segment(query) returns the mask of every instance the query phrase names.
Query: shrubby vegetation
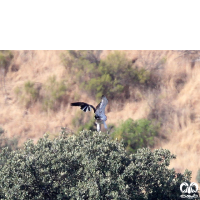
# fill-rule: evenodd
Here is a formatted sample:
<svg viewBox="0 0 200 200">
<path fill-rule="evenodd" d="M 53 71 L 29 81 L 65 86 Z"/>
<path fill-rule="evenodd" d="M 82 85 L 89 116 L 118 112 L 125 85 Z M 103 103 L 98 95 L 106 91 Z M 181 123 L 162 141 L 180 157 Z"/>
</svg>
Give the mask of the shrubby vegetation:
<svg viewBox="0 0 200 200">
<path fill-rule="evenodd" d="M 135 121 L 130 118 L 123 122 L 119 125 L 119 126 L 115 128 L 114 132 L 112 133 L 112 137 L 121 140 L 123 139 L 123 141 L 126 147 L 126 150 L 129 152 L 134 153 L 136 152 L 138 148 L 147 147 L 152 147 L 154 144 L 154 137 L 158 135 L 159 126 L 154 124 L 150 121 L 146 119 L 142 119 Z"/>
<path fill-rule="evenodd" d="M 11 51 L 4 50 L 0 50 L 0 69 L 3 69 L 5 74 L 4 75 L 7 73 L 9 65 L 13 57 L 13 55 Z"/>
<path fill-rule="evenodd" d="M 132 86 L 146 83 L 150 77 L 150 72 L 142 68 L 138 68 L 134 66 L 131 60 L 127 59 L 126 55 L 122 52 L 117 51 L 108 55 L 105 59 L 99 59 L 98 55 L 98 51 L 68 51 L 68 53 L 62 55 L 62 60 L 65 66 L 69 71 L 71 73 L 76 76 L 73 76 L 80 85 L 81 83 L 82 89 L 99 99 L 103 94 L 107 96 L 107 98 L 112 99 L 123 96 L 126 98 L 128 92 L 127 90 L 129 86 Z"/>
<path fill-rule="evenodd" d="M 67 88 L 66 84 L 62 81 L 58 81 L 56 80 L 56 76 L 54 75 L 55 76 L 50 76 L 44 84 L 39 86 L 33 82 L 29 81 L 26 81 L 22 87 L 16 87 L 15 89 L 15 93 L 20 102 L 21 103 L 27 107 L 36 102 L 36 101 L 40 101 L 42 104 L 44 110 L 46 111 L 50 110 L 54 110 L 59 107 L 58 104 L 60 105 L 60 102 L 62 102 L 66 94 Z"/>
<path fill-rule="evenodd" d="M 14 90 L 16 95 L 19 100 L 25 107 L 29 107 L 29 106 L 37 101 L 39 97 L 39 91 L 36 87 L 34 82 L 28 81 L 26 81 L 23 86 L 22 88 L 18 87 L 14 88 L 16 89 Z"/>
<path fill-rule="evenodd" d="M 0 152 L 1 152 L 3 148 L 7 147 L 7 150 L 10 151 L 18 149 L 18 137 L 8 138 L 5 136 L 5 131 L 1 126 L 0 129 Z"/>
<path fill-rule="evenodd" d="M 56 75 L 49 77 L 45 85 L 44 86 L 42 95 L 43 97 L 43 102 L 42 100 L 43 106 L 43 108 L 47 111 L 48 109 L 52 109 L 55 110 L 57 106 L 56 107 L 57 102 L 59 104 L 63 99 L 66 93 L 67 87 L 64 81 L 57 81 L 55 76 Z"/>
<path fill-rule="evenodd" d="M 128 99 L 131 101 L 136 101 L 147 100 L 150 110 L 147 118 L 152 121 L 159 121 L 163 136 L 171 128 L 170 125 L 172 124 L 170 114 L 172 110 L 173 113 L 173 105 L 166 103 L 161 97 L 167 94 L 162 94 L 162 92 L 168 82 L 164 70 L 167 60 L 166 56 L 161 57 L 160 53 L 155 53 L 155 52 L 148 56 L 148 59 L 140 59 L 139 56 L 133 60 L 128 59 L 125 53 L 120 51 L 116 51 L 107 55 L 105 58 L 100 58 L 101 51 L 69 51 L 61 55 L 63 63 L 67 70 L 67 72 L 73 76 L 73 84 L 78 84 L 81 90 L 87 92 L 90 96 L 95 97 L 97 101 L 101 98 L 102 94 L 106 95 L 110 102 L 118 100 L 119 107 Z M 182 88 L 183 78 L 179 77 L 176 81 L 179 86 L 176 87 Z M 162 126 L 167 123 L 169 128 L 166 132 L 166 127 Z M 139 62 L 135 62 L 138 58 Z"/>
<path fill-rule="evenodd" d="M 79 132 L 83 130 L 88 130 L 95 131 L 96 129 L 95 122 L 94 118 L 91 118 L 91 115 L 87 114 L 86 116 L 85 113 L 82 111 L 78 112 L 77 112 L 74 118 L 73 118 L 71 123 L 76 130 L 77 128 L 78 133 Z"/>
<path fill-rule="evenodd" d="M 126 199 L 149 200 L 172 199 L 176 200 L 180 198 L 180 183 L 191 180 L 191 172 L 186 170 L 184 174 L 176 173 L 174 169 L 168 169 L 171 159 L 175 159 L 175 156 L 171 154 L 168 150 L 160 149 L 153 151 L 147 148 L 140 149 L 134 154 L 128 155 L 122 143 L 111 140 L 107 134 L 88 131 L 82 131 L 79 135 L 69 137 L 63 128 L 61 135 L 53 140 L 50 140 L 47 135 L 42 138 L 34 145 L 31 140 L 25 143 L 23 149 L 10 152 L 6 149 L 1 152 L 0 157 L 1 164 L 0 167 L 0 199 L 41 199 L 89 199 L 93 200 L 98 199 Z"/>
</svg>

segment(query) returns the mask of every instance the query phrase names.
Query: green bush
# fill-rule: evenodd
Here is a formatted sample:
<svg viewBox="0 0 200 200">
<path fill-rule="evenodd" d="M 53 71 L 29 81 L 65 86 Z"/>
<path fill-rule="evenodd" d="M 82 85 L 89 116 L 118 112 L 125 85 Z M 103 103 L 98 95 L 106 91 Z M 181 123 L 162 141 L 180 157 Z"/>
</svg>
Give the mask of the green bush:
<svg viewBox="0 0 200 200">
<path fill-rule="evenodd" d="M 152 147 L 154 144 L 154 137 L 158 134 L 159 126 L 157 125 L 155 125 L 150 121 L 146 119 L 142 119 L 135 121 L 134 121 L 130 118 L 123 122 L 119 125 L 119 126 L 115 128 L 114 132 L 112 133 L 112 137 L 120 140 L 123 139 L 123 141 L 126 147 L 127 151 L 132 153 L 136 152 L 138 148 L 147 147 Z"/>
<path fill-rule="evenodd" d="M 36 101 L 40 101 L 42 104 L 44 110 L 46 111 L 51 110 L 56 110 L 59 106 L 60 108 L 60 103 L 64 100 L 65 94 L 66 96 L 67 87 L 63 80 L 62 81 L 58 81 L 56 80 L 56 76 L 54 75 L 55 76 L 50 76 L 44 84 L 40 86 L 37 86 L 34 82 L 28 81 L 24 83 L 23 87 L 16 87 L 14 91 L 17 97 L 21 103 L 27 107 L 36 102 Z"/>
<path fill-rule="evenodd" d="M 10 139 L 6 137 L 0 137 L 0 153 L 1 151 L 4 147 L 7 147 L 9 151 L 11 151 L 17 149 L 18 149 L 18 138 L 16 137 Z"/>
<path fill-rule="evenodd" d="M 10 63 L 13 58 L 13 55 L 11 51 L 5 50 L 0 50 L 0 69 L 4 69 L 6 74 L 8 70 L 8 68 Z"/>
<path fill-rule="evenodd" d="M 36 88 L 34 83 L 30 81 L 26 81 L 24 84 L 24 87 L 25 97 L 24 97 L 27 103 L 31 103 L 35 102 L 38 98 L 39 96 L 39 92 Z"/>
<path fill-rule="evenodd" d="M 55 110 L 57 107 L 57 103 L 60 103 L 63 99 L 63 98 L 66 93 L 67 88 L 64 82 L 65 81 L 60 81 L 60 82 L 56 80 L 56 76 L 54 75 L 55 76 L 50 76 L 47 80 L 44 86 L 43 95 L 42 93 L 43 99 L 42 98 L 43 109 L 46 111 L 51 110 Z"/>
<path fill-rule="evenodd" d="M 147 83 L 150 79 L 150 71 L 146 70 L 143 68 L 140 69 L 136 68 L 135 71 L 135 77 L 137 77 L 137 81 L 142 84 Z"/>
<path fill-rule="evenodd" d="M 142 68 L 138 68 L 134 66 L 131 60 L 127 59 L 126 55 L 123 52 L 117 51 L 108 55 L 105 59 L 98 60 L 97 51 L 69 51 L 68 54 L 62 54 L 62 60 L 64 65 L 74 77 L 79 84 L 81 84 L 81 88 L 98 99 L 102 96 L 102 94 L 106 95 L 109 99 L 120 97 L 120 99 L 125 92 L 125 88 L 130 88 L 126 86 L 134 86 L 138 84 L 144 84 L 148 81 L 150 77 L 150 73 L 146 70 Z"/>
<path fill-rule="evenodd" d="M 96 128 L 95 119 L 92 119 L 90 120 L 86 123 L 80 126 L 78 130 L 79 132 L 83 130 L 87 130 L 96 131 Z"/>
<path fill-rule="evenodd" d="M 34 100 L 37 99 L 38 93 L 38 92 L 34 87 L 34 83 L 30 81 L 26 81 L 28 82 L 25 82 L 24 87 L 24 91 L 25 89 L 26 94 L 30 95 L 30 98 Z"/>
<path fill-rule="evenodd" d="M 18 99 L 19 97 L 20 102 L 27 107 L 34 103 L 38 100 L 39 95 L 39 91 L 36 87 L 34 82 L 28 81 L 26 81 L 23 86 L 22 88 L 18 87 L 16 87 L 14 91 L 17 97 Z"/>
<path fill-rule="evenodd" d="M 191 180 L 191 172 L 187 171 L 184 174 L 176 173 L 174 169 L 168 169 L 170 161 L 176 157 L 170 154 L 169 150 L 160 149 L 153 151 L 145 148 L 138 150 L 136 154 L 128 155 L 121 143 L 111 140 L 107 134 L 88 131 L 82 131 L 79 135 L 68 137 L 63 129 L 61 136 L 52 140 L 48 139 L 47 135 L 42 138 L 34 145 L 33 141 L 26 142 L 23 149 L 10 152 L 4 149 L 0 155 L 0 160 L 4 160 L 4 165 L 0 165 L 0 191 L 1 199 L 38 199 L 42 200 L 53 199 L 89 199 L 93 200 L 106 199 L 116 199 L 127 200 L 131 199 L 144 200 L 158 200 L 165 199 L 176 200 L 180 198 L 180 183 Z"/>
<path fill-rule="evenodd" d="M 5 136 L 5 131 L 1 126 L 0 129 L 0 152 L 1 152 L 3 148 L 7 147 L 8 151 L 10 151 L 18 149 L 18 137 L 9 138 Z"/>
<path fill-rule="evenodd" d="M 83 130 L 88 130 L 95 131 L 96 129 L 95 121 L 93 117 L 91 120 L 91 116 L 88 112 L 88 115 L 85 115 L 85 113 L 81 111 L 79 112 L 77 112 L 75 116 L 72 120 L 72 124 L 75 129 L 79 132 Z"/>
<path fill-rule="evenodd" d="M 103 94 L 110 98 L 110 96 L 116 88 L 113 88 L 113 89 L 108 91 L 108 88 L 112 88 L 113 83 L 112 84 L 112 80 L 109 74 L 105 74 L 97 78 L 93 78 L 87 83 L 83 82 L 82 85 L 82 87 L 86 89 L 88 92 L 89 90 L 91 94 L 95 95 L 96 98 L 99 99 L 101 98 Z M 119 85 L 117 88 L 119 92 L 121 92 L 123 89 L 122 85 L 121 87 L 121 91 L 120 88 L 118 89 Z"/>
<path fill-rule="evenodd" d="M 1 126 L 0 129 L 0 136 L 5 132 L 3 128 Z"/>
</svg>

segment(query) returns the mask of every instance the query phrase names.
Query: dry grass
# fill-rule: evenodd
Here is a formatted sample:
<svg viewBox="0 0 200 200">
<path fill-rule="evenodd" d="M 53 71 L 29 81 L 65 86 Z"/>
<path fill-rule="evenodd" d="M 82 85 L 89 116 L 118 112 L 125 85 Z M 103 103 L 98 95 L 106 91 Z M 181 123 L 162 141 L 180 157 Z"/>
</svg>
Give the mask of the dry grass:
<svg viewBox="0 0 200 200">
<path fill-rule="evenodd" d="M 171 163 L 171 167 L 173 167 L 179 172 L 183 173 L 186 168 L 193 171 L 192 181 L 197 182 L 195 181 L 197 171 L 200 166 L 200 136 L 199 132 L 200 124 L 200 114 L 199 90 L 200 82 L 200 62 L 193 62 L 198 55 L 189 55 L 180 56 L 184 53 L 175 51 L 125 51 L 128 57 L 134 61 L 137 66 L 155 70 L 156 73 L 162 83 L 159 90 L 150 90 L 143 93 L 138 90 L 131 91 L 130 98 L 124 104 L 112 101 L 107 108 L 108 123 L 117 124 L 123 120 L 130 118 L 136 119 L 148 117 L 153 107 L 158 117 L 163 123 L 163 133 L 168 139 L 160 139 L 156 148 L 160 147 L 169 149 L 173 153 L 177 155 L 177 159 Z M 0 96 L 0 126 L 6 130 L 7 136 L 12 137 L 16 135 L 21 137 L 20 144 L 29 138 L 36 141 L 46 132 L 50 132 L 52 136 L 57 134 L 61 126 L 65 126 L 72 129 L 71 120 L 75 115 L 78 108 L 72 108 L 67 104 L 63 104 L 57 112 L 50 111 L 47 113 L 41 110 L 41 103 L 37 103 L 26 109 L 20 105 L 18 100 L 14 92 L 15 87 L 23 85 L 25 81 L 30 80 L 37 83 L 44 83 L 49 76 L 56 75 L 58 80 L 63 79 L 68 83 L 73 84 L 73 76 L 69 76 L 66 70 L 60 60 L 60 53 L 63 51 L 14 51 L 14 58 L 6 77 L 6 93 L 1 84 Z M 68 95 L 68 102 L 80 100 L 88 102 L 94 105 L 98 104 L 79 89 L 78 85 L 74 85 Z M 106 57 L 111 51 L 102 51 L 101 58 Z M 134 101 L 137 96 L 138 102 Z"/>
</svg>

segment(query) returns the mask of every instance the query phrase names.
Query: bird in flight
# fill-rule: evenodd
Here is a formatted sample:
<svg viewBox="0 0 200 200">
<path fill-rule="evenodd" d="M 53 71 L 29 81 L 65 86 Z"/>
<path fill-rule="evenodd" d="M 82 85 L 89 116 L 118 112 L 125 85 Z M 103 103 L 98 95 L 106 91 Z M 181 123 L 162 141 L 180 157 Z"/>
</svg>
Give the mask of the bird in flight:
<svg viewBox="0 0 200 200">
<path fill-rule="evenodd" d="M 86 104 L 88 103 L 81 102 L 77 102 L 71 103 L 71 106 L 80 106 L 80 109 L 84 111 L 84 112 L 91 111 L 91 109 L 93 109 L 95 114 L 95 122 L 97 125 L 97 131 L 100 131 L 101 129 L 101 124 L 104 124 L 105 129 L 107 129 L 107 126 L 105 122 L 107 120 L 107 116 L 105 114 L 105 108 L 108 103 L 108 102 L 107 98 L 103 95 L 101 101 L 96 107 L 96 108 L 92 105 Z"/>
</svg>

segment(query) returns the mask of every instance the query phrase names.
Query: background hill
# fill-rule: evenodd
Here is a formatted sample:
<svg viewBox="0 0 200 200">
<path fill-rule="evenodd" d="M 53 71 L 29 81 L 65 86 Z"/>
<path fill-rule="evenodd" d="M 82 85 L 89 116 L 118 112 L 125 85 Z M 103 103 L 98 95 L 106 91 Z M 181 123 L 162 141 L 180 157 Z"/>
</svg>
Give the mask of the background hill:
<svg viewBox="0 0 200 200">
<path fill-rule="evenodd" d="M 5 59 L 3 60 L 1 55 L 1 71 L 0 75 L 1 79 L 0 106 L 0 125 L 8 138 L 18 137 L 19 141 L 19 146 L 30 137 L 36 142 L 44 133 L 49 132 L 51 137 L 55 137 L 63 125 L 70 130 L 77 130 L 83 124 L 88 122 L 93 117 L 93 113 L 87 113 L 81 122 L 82 115 L 79 109 L 70 107 L 70 102 L 82 100 L 96 105 L 103 90 L 107 92 L 109 103 L 106 110 L 108 119 L 106 123 L 118 126 L 121 122 L 130 118 L 137 120 L 143 118 L 159 122 L 160 126 L 159 134 L 156 140 L 155 148 L 160 148 L 169 149 L 173 154 L 177 155 L 177 159 L 173 161 L 170 166 L 175 168 L 177 172 L 183 173 L 186 168 L 193 171 L 192 181 L 196 182 L 196 175 L 200 165 L 200 136 L 199 132 L 200 124 L 199 116 L 200 106 L 199 98 L 200 72 L 200 52 L 196 51 L 128 51 L 118 52 L 122 59 L 118 61 L 115 51 L 98 51 L 75 54 L 74 52 L 58 51 L 12 51 L 10 56 L 8 52 L 1 52 Z M 124 73 L 123 68 L 125 65 L 130 72 L 124 79 L 121 75 Z M 115 62 L 122 63 L 122 68 L 116 68 Z M 107 81 L 108 84 L 103 89 L 98 87 Z M 102 77 L 106 75 L 103 80 L 97 77 Z M 96 78 L 96 82 L 89 81 Z M 124 53 L 127 60 L 124 59 L 123 54 Z M 97 96 L 95 89 L 99 91 Z M 116 75 L 113 79 L 112 73 Z M 110 87 L 110 91 L 105 89 Z M 114 56 L 108 57 L 114 53 Z M 104 62 L 99 62 L 103 60 L 107 60 Z M 103 69 L 110 69 L 106 71 Z"/>
</svg>

